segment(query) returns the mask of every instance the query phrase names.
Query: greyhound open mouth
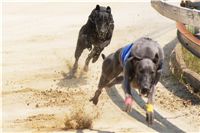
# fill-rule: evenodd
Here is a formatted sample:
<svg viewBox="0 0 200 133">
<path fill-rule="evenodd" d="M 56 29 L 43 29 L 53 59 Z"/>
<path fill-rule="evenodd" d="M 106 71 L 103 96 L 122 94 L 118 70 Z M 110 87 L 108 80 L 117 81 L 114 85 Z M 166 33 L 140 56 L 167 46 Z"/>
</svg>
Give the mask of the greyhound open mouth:
<svg viewBox="0 0 200 133">
<path fill-rule="evenodd" d="M 140 88 L 139 91 L 139 95 L 142 96 L 148 97 L 149 93 L 150 93 L 150 89 L 146 89 Z"/>
</svg>

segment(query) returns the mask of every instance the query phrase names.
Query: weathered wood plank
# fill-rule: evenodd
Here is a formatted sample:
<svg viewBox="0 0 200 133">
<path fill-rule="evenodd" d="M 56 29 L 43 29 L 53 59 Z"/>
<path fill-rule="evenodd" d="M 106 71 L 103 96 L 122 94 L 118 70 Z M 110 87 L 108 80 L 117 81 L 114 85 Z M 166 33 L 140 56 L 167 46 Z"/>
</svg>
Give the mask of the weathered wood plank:
<svg viewBox="0 0 200 133">
<path fill-rule="evenodd" d="M 178 39 L 183 46 L 188 50 L 193 53 L 193 54 L 199 58 L 200 58 L 200 45 L 197 44 L 188 39 L 185 35 L 184 37 L 184 34 L 180 33 L 180 31 L 177 31 L 177 35 Z"/>
<path fill-rule="evenodd" d="M 198 27 L 200 27 L 200 10 L 192 9 L 185 8 L 176 6 L 175 5 L 171 5 L 166 2 L 158 0 L 151 0 L 151 4 L 154 9 L 156 10 L 162 15 L 178 22 L 180 22 L 186 24 L 192 25 Z"/>
<path fill-rule="evenodd" d="M 183 58 L 182 48 L 180 43 L 177 43 L 175 48 L 174 51 L 176 51 L 172 53 L 170 57 L 171 59 L 171 64 L 172 72 L 177 78 L 184 79 L 184 81 L 192 87 L 195 93 L 198 92 L 200 92 L 200 75 L 193 71 L 187 67 Z"/>
</svg>

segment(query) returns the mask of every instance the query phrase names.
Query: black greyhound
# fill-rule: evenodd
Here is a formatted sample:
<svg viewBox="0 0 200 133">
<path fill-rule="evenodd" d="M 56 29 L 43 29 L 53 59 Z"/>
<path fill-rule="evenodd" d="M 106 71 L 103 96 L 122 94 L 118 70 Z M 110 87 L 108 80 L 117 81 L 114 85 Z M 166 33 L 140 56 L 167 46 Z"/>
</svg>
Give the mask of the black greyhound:
<svg viewBox="0 0 200 133">
<path fill-rule="evenodd" d="M 79 35 L 75 52 L 75 62 L 72 69 L 70 73 L 71 76 L 73 76 L 77 70 L 79 57 L 80 57 L 83 51 L 83 50 L 87 48 L 90 52 L 91 51 L 87 58 L 85 62 L 84 70 L 87 71 L 88 71 L 88 66 L 91 59 L 93 63 L 97 61 L 99 57 L 99 56 L 105 47 L 108 46 L 111 40 L 113 31 L 114 29 L 114 21 L 111 13 L 111 9 L 108 5 L 108 7 L 103 7 L 98 5 L 97 4 L 95 9 L 93 9 L 93 10 L 89 16 L 87 23 L 84 25 L 82 27 L 79 32 Z"/>
</svg>

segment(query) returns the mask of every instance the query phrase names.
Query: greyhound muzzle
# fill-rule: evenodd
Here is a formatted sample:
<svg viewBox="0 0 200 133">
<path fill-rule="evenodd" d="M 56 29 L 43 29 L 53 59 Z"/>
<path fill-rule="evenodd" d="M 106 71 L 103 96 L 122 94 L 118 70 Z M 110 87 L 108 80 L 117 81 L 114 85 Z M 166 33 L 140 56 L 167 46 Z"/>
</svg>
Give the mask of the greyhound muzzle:
<svg viewBox="0 0 200 133">
<path fill-rule="evenodd" d="M 105 39 L 106 37 L 107 32 L 105 32 L 99 31 L 98 34 L 98 38 L 101 40 Z"/>
<path fill-rule="evenodd" d="M 142 88 L 138 89 L 140 90 L 140 95 L 142 96 L 146 96 L 147 97 L 149 95 L 150 91 L 150 89 L 146 88 Z"/>
</svg>

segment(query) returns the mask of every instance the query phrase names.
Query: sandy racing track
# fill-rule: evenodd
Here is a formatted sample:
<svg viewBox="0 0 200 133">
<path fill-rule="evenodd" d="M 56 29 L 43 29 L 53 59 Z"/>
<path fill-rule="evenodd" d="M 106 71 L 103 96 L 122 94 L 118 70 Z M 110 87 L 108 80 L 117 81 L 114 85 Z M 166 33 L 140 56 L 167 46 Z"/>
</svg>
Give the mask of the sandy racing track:
<svg viewBox="0 0 200 133">
<path fill-rule="evenodd" d="M 135 101 L 132 113 L 127 113 L 123 111 L 124 107 L 123 102 L 124 95 L 120 84 L 103 92 L 100 98 L 99 104 L 96 106 L 89 102 L 90 97 L 94 94 L 100 76 L 102 60 L 101 58 L 94 64 L 90 64 L 89 72 L 83 72 L 83 65 L 89 51 L 85 50 L 80 60 L 77 78 L 67 79 L 66 76 L 73 64 L 74 60 L 74 52 L 80 27 L 86 22 L 91 11 L 96 5 L 96 3 L 4 3 L 3 6 L 3 72 L 3 90 L 1 94 L 2 100 L 3 124 L 1 127 L 4 132 L 15 131 L 58 131 L 81 132 L 200 132 L 200 98 L 187 89 L 174 78 L 170 72 L 169 57 L 177 41 L 176 34 L 175 23 L 159 15 L 150 5 L 150 3 L 101 3 L 99 4 L 111 7 L 115 23 L 115 28 L 111 44 L 102 52 L 106 55 L 131 42 L 142 36 L 148 36 L 159 42 L 164 49 L 165 53 L 164 71 L 163 76 L 157 87 L 155 110 L 155 122 L 153 126 L 148 127 L 145 121 L 144 100 L 138 96 L 133 89 Z M 88 120 L 92 129 L 76 130 L 67 130 L 68 126 L 65 122 L 71 120 L 71 127 L 76 127 L 77 123 L 71 118 L 74 114 L 78 120 Z"/>
</svg>

